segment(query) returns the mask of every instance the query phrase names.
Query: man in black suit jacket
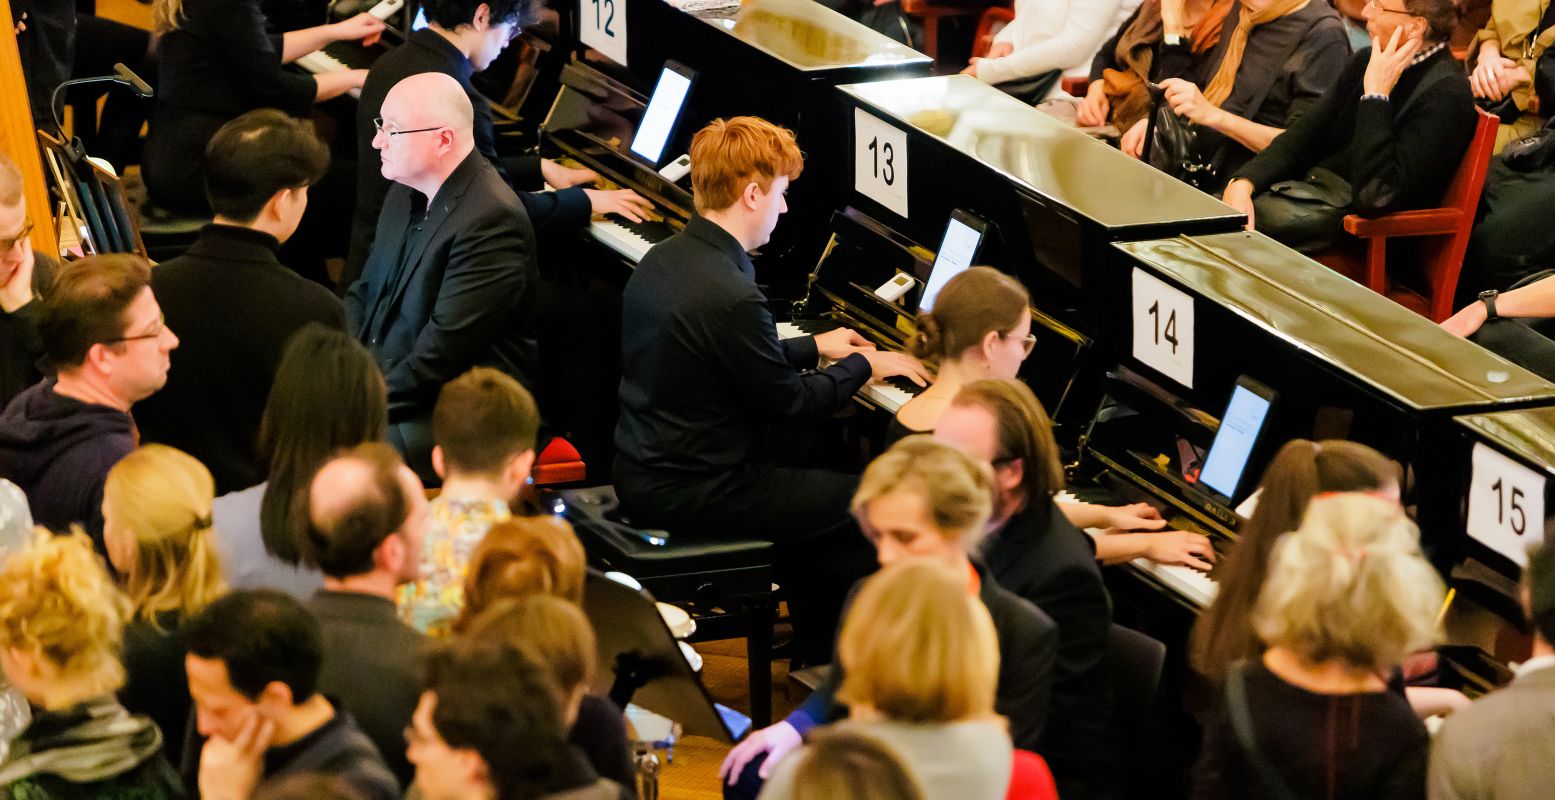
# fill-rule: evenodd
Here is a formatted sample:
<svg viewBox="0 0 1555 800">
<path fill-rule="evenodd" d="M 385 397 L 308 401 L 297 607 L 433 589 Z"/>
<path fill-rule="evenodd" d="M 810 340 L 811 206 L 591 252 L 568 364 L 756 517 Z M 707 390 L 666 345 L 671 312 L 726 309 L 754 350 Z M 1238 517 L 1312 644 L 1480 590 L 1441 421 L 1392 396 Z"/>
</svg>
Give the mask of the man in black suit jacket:
<svg viewBox="0 0 1555 800">
<path fill-rule="evenodd" d="M 310 516 L 300 544 L 306 558 L 325 574 L 325 585 L 308 603 L 323 632 L 323 661 L 318 690 L 337 700 L 357 721 L 405 787 L 413 775 L 402 736 L 420 697 L 419 666 L 424 637 L 399 618 L 394 601 L 399 587 L 417 578 L 428 517 L 423 485 L 388 446 L 376 443 L 361 445 L 323 465 L 313 479 L 304 502 Z"/>
<path fill-rule="evenodd" d="M 1061 487 L 1062 473 L 1047 416 L 1029 387 L 1017 380 L 982 380 L 968 385 L 955 398 L 936 424 L 935 437 L 993 464 L 998 494 L 989 537 L 982 542 L 980 554 L 997 583 L 1040 608 L 1057 624 L 1059 641 L 1047 724 L 1035 749 L 1049 762 L 1062 796 L 1106 798 L 1116 792 L 1112 753 L 1110 683 L 1104 664 L 1110 636 L 1111 607 L 1090 537 L 1073 527 L 1051 496 Z"/>
<path fill-rule="evenodd" d="M 491 366 L 506 372 L 535 393 L 538 362 L 535 316 L 536 267 L 533 229 L 521 203 L 490 163 L 475 150 L 472 130 L 473 110 L 459 82 L 439 72 L 408 77 L 390 91 L 383 105 L 381 128 L 373 143 L 380 152 L 383 175 L 396 182 L 386 199 L 365 273 L 346 294 L 349 329 L 376 357 L 386 377 L 390 410 L 390 439 L 422 478 L 432 481 L 430 414 L 442 385 L 475 366 Z"/>
<path fill-rule="evenodd" d="M 209 144 L 206 171 L 207 195 L 217 216 L 185 254 L 157 266 L 150 278 L 168 325 L 184 334 L 183 346 L 173 352 L 168 382 L 162 391 L 138 403 L 133 411 L 144 441 L 164 443 L 194 455 L 211 470 L 218 495 L 246 488 L 264 480 L 256 452 L 259 424 L 284 347 L 294 333 L 312 322 L 345 331 L 344 307 L 331 292 L 288 269 L 277 258 L 277 250 L 296 229 L 308 203 L 308 187 L 326 172 L 330 155 L 308 125 L 275 109 L 252 111 L 223 126 Z"/>
<path fill-rule="evenodd" d="M 491 162 L 517 192 L 537 233 L 587 227 L 591 214 L 618 213 L 637 222 L 652 205 L 630 190 L 601 190 L 581 188 L 599 177 L 591 169 L 570 169 L 538 156 L 499 156 L 490 104 L 472 85 L 472 75 L 487 68 L 520 31 L 529 0 L 444 0 L 422 6 L 429 26 L 411 33 L 408 40 L 373 62 L 357 104 L 357 153 L 370 155 L 375 132 L 373 124 L 390 89 L 408 76 L 431 72 L 442 73 L 456 79 L 471 101 L 474 114 L 473 129 L 476 149 Z M 350 251 L 342 280 L 347 285 L 359 275 L 372 245 L 376 224 L 391 184 L 382 176 L 376 158 L 362 158 L 358 165 L 356 210 Z M 546 183 L 558 191 L 541 192 Z"/>
</svg>

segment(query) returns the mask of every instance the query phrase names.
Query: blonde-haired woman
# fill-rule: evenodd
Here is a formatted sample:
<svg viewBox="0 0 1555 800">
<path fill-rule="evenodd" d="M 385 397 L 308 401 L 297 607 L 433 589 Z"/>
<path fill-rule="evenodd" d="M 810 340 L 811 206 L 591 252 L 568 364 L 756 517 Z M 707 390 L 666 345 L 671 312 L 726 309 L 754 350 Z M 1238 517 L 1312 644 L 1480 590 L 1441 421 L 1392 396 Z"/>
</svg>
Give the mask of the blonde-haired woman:
<svg viewBox="0 0 1555 800">
<path fill-rule="evenodd" d="M 864 582 L 844 621 L 838 645 L 839 667 L 847 672 L 837 696 L 849 705 L 849 720 L 838 729 L 854 730 L 878 737 L 903 752 L 922 784 L 925 800 L 996 800 L 1005 796 L 1011 771 L 1012 747 L 1006 723 L 993 711 L 1000 660 L 997 634 L 987 608 L 966 592 L 966 571 L 926 555 L 894 563 Z M 760 797 L 785 800 L 795 794 L 793 774 L 798 761 L 790 760 L 778 766 Z"/>
<path fill-rule="evenodd" d="M 174 448 L 152 444 L 137 449 L 112 467 L 105 482 L 103 504 L 105 545 L 131 604 L 131 618 L 125 628 L 123 658 L 128 680 L 119 696 L 130 711 L 149 715 L 161 727 L 169 752 L 181 753 L 191 703 L 184 674 L 184 653 L 175 635 L 182 622 L 225 592 L 211 524 L 214 478 L 198 460 Z"/>
<path fill-rule="evenodd" d="M 852 501 L 853 512 L 866 536 L 876 547 L 878 563 L 887 568 L 910 558 L 928 558 L 959 574 L 961 593 L 979 599 L 992 618 L 1002 659 L 997 674 L 997 709 L 1007 718 L 1015 746 L 1035 751 L 1045 723 L 1058 635 L 1054 621 L 1035 606 L 997 585 L 985 568 L 971 560 L 968 552 L 982 538 L 993 507 L 993 479 L 990 467 L 957 449 L 926 436 L 909 436 L 870 464 Z M 797 747 L 803 734 L 839 713 L 840 687 L 846 687 L 847 658 L 840 658 L 825 681 L 802 706 L 782 721 L 756 732 L 731 751 L 721 770 L 726 781 L 748 787 L 771 774 L 773 768 Z"/>
<path fill-rule="evenodd" d="M 129 612 L 128 603 L 113 584 L 84 533 L 56 536 L 40 530 L 32 546 L 10 555 L 0 570 L 0 666 L 6 677 L 39 710 L 30 724 L 14 741 L 0 768 L 0 797 L 22 799 L 77 797 L 162 799 L 184 797 L 182 784 L 164 756 L 161 734 L 151 719 L 130 715 L 112 694 L 124 681 L 124 671 L 117 658 L 120 633 Z"/>
<path fill-rule="evenodd" d="M 1271 557 L 1268 576 L 1253 611 L 1253 628 L 1268 647 L 1260 659 L 1238 663 L 1227 673 L 1221 710 L 1209 726 L 1195 777 L 1195 798 L 1245 797 L 1396 798 L 1424 798 L 1428 742 L 1427 732 L 1403 696 L 1387 690 L 1385 677 L 1409 653 L 1433 644 L 1443 591 L 1441 579 L 1420 553 L 1417 530 L 1396 502 L 1366 494 L 1344 493 L 1314 497 L 1299 529 L 1279 539 Z"/>
</svg>

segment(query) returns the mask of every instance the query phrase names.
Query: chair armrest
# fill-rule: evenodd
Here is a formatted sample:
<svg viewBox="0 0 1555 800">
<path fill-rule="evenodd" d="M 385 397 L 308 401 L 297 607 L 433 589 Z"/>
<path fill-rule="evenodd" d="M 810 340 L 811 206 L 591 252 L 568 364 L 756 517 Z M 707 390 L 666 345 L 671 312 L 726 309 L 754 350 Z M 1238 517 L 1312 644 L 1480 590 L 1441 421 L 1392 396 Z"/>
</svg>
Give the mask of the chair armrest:
<svg viewBox="0 0 1555 800">
<path fill-rule="evenodd" d="M 1464 216 L 1458 209 L 1446 208 L 1436 208 L 1398 212 L 1374 218 L 1368 218 L 1357 215 L 1347 215 L 1343 221 L 1344 231 L 1361 238 L 1380 238 L 1451 234 L 1457 232 Z"/>
</svg>

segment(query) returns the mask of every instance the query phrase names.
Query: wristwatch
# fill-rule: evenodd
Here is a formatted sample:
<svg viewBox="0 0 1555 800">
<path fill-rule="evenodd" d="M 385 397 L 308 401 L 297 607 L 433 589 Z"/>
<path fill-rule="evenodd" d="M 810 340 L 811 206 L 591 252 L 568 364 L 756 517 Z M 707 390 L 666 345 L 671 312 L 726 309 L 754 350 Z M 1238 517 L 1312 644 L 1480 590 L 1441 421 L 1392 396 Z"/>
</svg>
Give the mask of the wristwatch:
<svg viewBox="0 0 1555 800">
<path fill-rule="evenodd" d="M 1477 298 L 1485 305 L 1487 314 L 1487 321 L 1491 320 L 1495 320 L 1499 318 L 1495 305 L 1495 301 L 1500 291 L 1492 289 L 1481 292 Z"/>
</svg>

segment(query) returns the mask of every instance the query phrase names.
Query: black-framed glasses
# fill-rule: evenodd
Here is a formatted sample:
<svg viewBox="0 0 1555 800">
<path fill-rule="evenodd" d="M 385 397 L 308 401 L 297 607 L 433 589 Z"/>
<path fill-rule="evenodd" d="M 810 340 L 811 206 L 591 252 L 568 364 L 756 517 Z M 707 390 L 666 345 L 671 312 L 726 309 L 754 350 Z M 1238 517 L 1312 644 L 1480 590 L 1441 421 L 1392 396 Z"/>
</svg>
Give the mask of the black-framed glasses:
<svg viewBox="0 0 1555 800">
<path fill-rule="evenodd" d="M 12 237 L 0 239 L 0 254 L 8 253 L 23 241 L 27 239 L 34 228 L 34 223 L 29 219 L 24 219 L 23 225 L 18 233 Z"/>
<path fill-rule="evenodd" d="M 447 126 L 437 126 L 418 129 L 404 130 L 392 130 L 385 127 L 383 118 L 374 118 L 373 123 L 376 130 L 384 133 L 389 136 L 393 136 L 423 132 L 438 131 Z"/>
<path fill-rule="evenodd" d="M 1418 16 L 1407 10 L 1392 9 L 1382 6 L 1379 0 L 1368 0 L 1366 5 L 1378 11 L 1411 16 Z"/>
<path fill-rule="evenodd" d="M 143 334 L 118 337 L 106 340 L 103 344 L 114 344 L 118 343 L 142 340 L 157 339 L 166 331 L 165 321 L 165 317 L 159 315 L 159 317 L 154 331 Z"/>
</svg>

